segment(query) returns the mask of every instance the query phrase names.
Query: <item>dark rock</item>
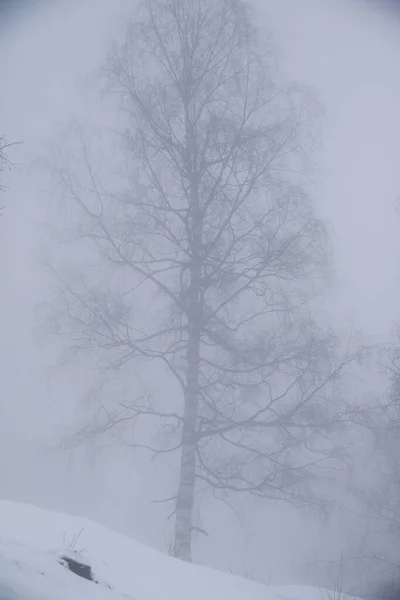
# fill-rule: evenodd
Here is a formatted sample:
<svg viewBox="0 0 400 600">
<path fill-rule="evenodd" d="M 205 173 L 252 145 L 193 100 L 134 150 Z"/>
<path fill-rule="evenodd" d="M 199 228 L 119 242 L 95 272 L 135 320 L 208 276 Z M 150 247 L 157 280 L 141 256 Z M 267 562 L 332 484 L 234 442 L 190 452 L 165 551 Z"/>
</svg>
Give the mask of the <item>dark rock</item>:
<svg viewBox="0 0 400 600">
<path fill-rule="evenodd" d="M 65 555 L 60 557 L 60 564 L 66 567 L 73 573 L 89 581 L 97 582 L 94 578 L 91 567 L 85 561 L 81 560 L 77 557 L 73 557 Z"/>
</svg>

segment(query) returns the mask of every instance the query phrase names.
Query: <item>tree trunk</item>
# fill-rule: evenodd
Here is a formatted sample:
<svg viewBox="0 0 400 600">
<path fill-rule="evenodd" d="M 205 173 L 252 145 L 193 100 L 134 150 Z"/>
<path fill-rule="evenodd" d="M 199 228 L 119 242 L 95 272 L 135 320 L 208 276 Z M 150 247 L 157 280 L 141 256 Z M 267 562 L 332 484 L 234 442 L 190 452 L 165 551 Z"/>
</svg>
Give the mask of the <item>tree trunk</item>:
<svg viewBox="0 0 400 600">
<path fill-rule="evenodd" d="M 193 510 L 195 494 L 196 474 L 197 425 L 199 394 L 200 347 L 203 315 L 201 297 L 201 288 L 200 284 L 201 272 L 202 214 L 200 209 L 197 164 L 196 131 L 191 120 L 190 100 L 192 95 L 190 83 L 193 79 L 190 64 L 190 58 L 186 67 L 186 87 L 183 96 L 185 114 L 186 166 L 190 188 L 190 216 L 189 220 L 191 232 L 190 241 L 191 253 L 190 282 L 187 294 L 188 340 L 187 353 L 187 365 L 184 414 L 183 419 L 182 445 L 180 471 L 180 478 L 177 495 L 174 548 L 174 556 L 191 563 L 192 557 Z"/>
<path fill-rule="evenodd" d="M 180 479 L 177 496 L 176 509 L 175 537 L 174 542 L 174 556 L 184 561 L 191 562 L 192 558 L 191 546 L 193 525 L 192 524 L 195 488 L 196 446 L 188 440 L 184 439 L 182 446 Z"/>
<path fill-rule="evenodd" d="M 190 562 L 192 559 L 191 546 L 193 526 L 193 511 L 195 491 L 196 473 L 197 420 L 198 408 L 199 366 L 200 327 L 197 294 L 196 290 L 191 290 L 193 304 L 188 326 L 189 330 L 187 356 L 187 379 L 185 395 L 180 473 L 180 478 L 177 496 L 175 529 L 174 552 L 174 557 Z"/>
<path fill-rule="evenodd" d="M 200 254 L 201 236 L 201 220 L 198 209 L 197 194 L 193 193 L 194 200 L 193 223 L 192 264 L 190 270 L 190 284 L 187 296 L 188 333 L 186 386 L 185 390 L 180 475 L 176 505 L 176 512 L 174 550 L 174 557 L 191 563 L 192 557 L 191 547 L 192 543 L 194 497 L 195 497 L 196 468 L 197 427 L 199 392 L 200 347 L 203 315 L 200 288 L 201 264 Z"/>
</svg>

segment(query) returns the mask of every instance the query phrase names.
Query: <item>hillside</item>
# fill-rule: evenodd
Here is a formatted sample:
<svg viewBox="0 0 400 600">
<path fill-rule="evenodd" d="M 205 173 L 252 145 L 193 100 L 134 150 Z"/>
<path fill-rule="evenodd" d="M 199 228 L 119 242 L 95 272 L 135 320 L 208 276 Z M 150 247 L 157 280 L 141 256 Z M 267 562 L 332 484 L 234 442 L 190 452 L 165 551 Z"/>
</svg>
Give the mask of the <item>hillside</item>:
<svg viewBox="0 0 400 600">
<path fill-rule="evenodd" d="M 87 520 L 49 512 L 30 506 L 0 501 L 0 591 L 2 600 L 15 600 L 22 597 L 34 600 L 64 600 L 87 600 L 91 598 L 101 600 L 124 600 L 131 598 L 135 600 L 187 600 L 209 600 L 225 598 L 232 600 L 327 600 L 328 595 L 315 588 L 297 587 L 267 587 L 206 568 L 183 563 L 137 543 L 130 539 Z M 85 565 L 90 565 L 96 583 L 78 576 L 60 563 L 60 558 L 74 557 Z"/>
</svg>

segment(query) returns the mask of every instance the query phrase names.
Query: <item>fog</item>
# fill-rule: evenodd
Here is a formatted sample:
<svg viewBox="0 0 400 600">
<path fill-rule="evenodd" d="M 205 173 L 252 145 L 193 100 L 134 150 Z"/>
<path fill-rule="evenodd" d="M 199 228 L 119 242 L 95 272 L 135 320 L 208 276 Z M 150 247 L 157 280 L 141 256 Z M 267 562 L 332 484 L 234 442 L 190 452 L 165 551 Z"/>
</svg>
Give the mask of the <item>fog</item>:
<svg viewBox="0 0 400 600">
<path fill-rule="evenodd" d="M 115 447 L 96 452 L 83 450 L 73 454 L 58 449 L 59 442 L 77 418 L 84 382 L 83 376 L 72 368 L 57 370 L 56 348 L 38 333 L 36 306 L 51 293 L 51 286 L 39 265 L 40 225 L 48 216 L 48 181 L 35 166 L 35 159 L 48 151 L 49 140 L 56 129 L 75 117 L 90 125 L 111 117 L 87 84 L 87 76 L 100 65 L 111 40 L 117 35 L 132 2 L 126 0 L 62 0 L 21 5 L 6 18 L 0 37 L 0 133 L 13 141 L 22 141 L 9 152 L 16 167 L 5 175 L 4 212 L 0 222 L 0 270 L 2 283 L 0 301 L 1 459 L 1 497 L 92 518 L 166 552 L 171 529 L 168 506 L 151 502 L 170 493 L 171 473 L 127 449 Z M 393 325 L 400 317 L 399 222 L 395 207 L 400 188 L 398 133 L 400 129 L 400 79 L 397 72 L 400 53 L 400 11 L 378 2 L 313 0 L 258 0 L 259 27 L 272 31 L 283 70 L 293 79 L 314 87 L 324 108 L 323 148 L 319 153 L 318 182 L 314 192 L 333 239 L 335 284 L 323 302 L 328 321 L 342 328 L 350 323 L 364 333 L 368 342 L 387 342 L 393 340 Z M 349 544 L 348 522 L 325 524 L 311 513 L 261 501 L 249 502 L 242 527 L 236 515 L 223 504 L 206 502 L 203 511 L 211 537 L 195 537 L 195 561 L 239 573 L 251 570 L 259 581 L 312 583 L 307 564 L 318 558 L 337 559 Z"/>
</svg>

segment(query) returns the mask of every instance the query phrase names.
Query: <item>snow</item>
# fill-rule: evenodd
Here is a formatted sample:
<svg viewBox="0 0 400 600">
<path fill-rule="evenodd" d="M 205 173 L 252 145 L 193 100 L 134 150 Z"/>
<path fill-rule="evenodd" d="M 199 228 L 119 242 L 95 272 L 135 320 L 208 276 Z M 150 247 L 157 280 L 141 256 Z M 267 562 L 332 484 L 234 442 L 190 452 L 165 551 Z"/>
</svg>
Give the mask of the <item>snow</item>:
<svg viewBox="0 0 400 600">
<path fill-rule="evenodd" d="M 204 567 L 186 564 L 142 545 L 122 535 L 87 520 L 50 512 L 31 506 L 9 502 L 0 502 L 0 600 L 56 600 L 128 600 L 214 600 L 324 600 L 330 597 L 317 588 L 297 586 L 279 587 L 265 586 Z M 62 556 L 77 558 L 84 564 L 91 566 L 94 577 L 98 584 L 79 577 L 60 564 Z"/>
</svg>

